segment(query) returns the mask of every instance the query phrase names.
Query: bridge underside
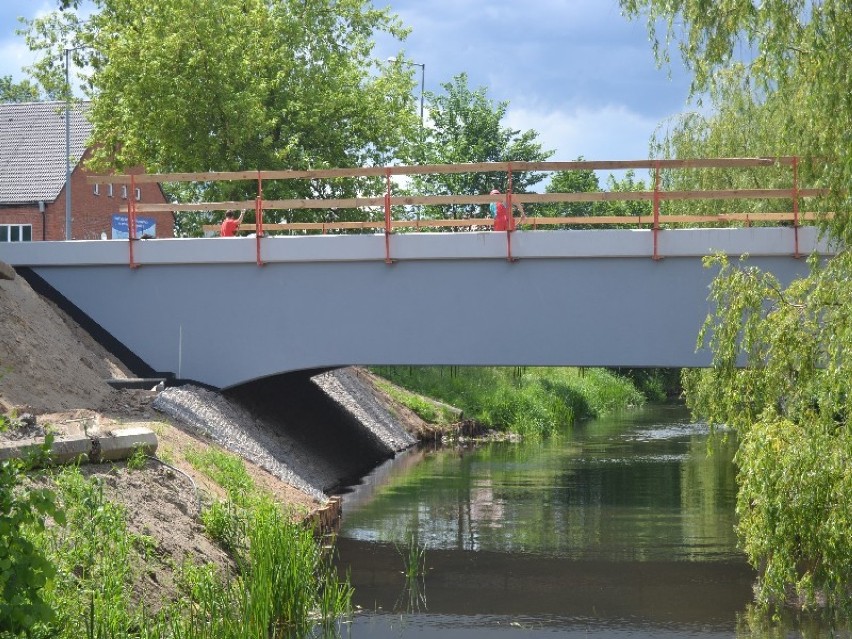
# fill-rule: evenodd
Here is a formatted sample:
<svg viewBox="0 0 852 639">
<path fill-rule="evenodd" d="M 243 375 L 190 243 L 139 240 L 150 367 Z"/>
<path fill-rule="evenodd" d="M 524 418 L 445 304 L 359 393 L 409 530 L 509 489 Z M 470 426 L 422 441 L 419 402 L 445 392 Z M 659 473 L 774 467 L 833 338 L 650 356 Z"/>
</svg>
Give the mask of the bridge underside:
<svg viewBox="0 0 852 639">
<path fill-rule="evenodd" d="M 140 268 L 127 268 L 125 242 L 74 242 L 45 257 L 49 243 L 35 243 L 10 254 L 12 265 L 27 266 L 154 369 L 221 388 L 282 372 L 349 365 L 489 365 L 699 367 L 710 364 L 710 352 L 695 350 L 696 335 L 710 308 L 707 297 L 715 270 L 703 268 L 700 256 L 719 251 L 752 254 L 749 262 L 775 273 L 784 282 L 807 271 L 805 260 L 792 258 L 792 228 L 663 231 L 660 235 L 662 260 L 650 259 L 650 231 L 537 231 L 512 234 L 514 262 L 507 261 L 505 233 L 414 234 L 392 238 L 394 264 L 384 263 L 384 236 L 264 238 L 264 266 L 254 263 L 255 238 L 172 240 L 135 243 Z M 799 229 L 803 253 L 818 249 L 812 230 Z"/>
</svg>

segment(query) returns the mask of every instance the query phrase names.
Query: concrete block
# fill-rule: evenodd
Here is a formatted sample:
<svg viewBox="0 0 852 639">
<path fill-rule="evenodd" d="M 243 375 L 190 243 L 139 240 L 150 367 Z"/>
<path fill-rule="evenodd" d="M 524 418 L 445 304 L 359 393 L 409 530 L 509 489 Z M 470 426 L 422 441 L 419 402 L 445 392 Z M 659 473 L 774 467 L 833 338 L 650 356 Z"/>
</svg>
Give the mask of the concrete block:
<svg viewBox="0 0 852 639">
<path fill-rule="evenodd" d="M 140 446 L 146 455 L 154 455 L 158 445 L 156 434 L 148 428 L 136 427 L 114 431 L 111 437 L 98 438 L 99 449 L 97 455 L 98 461 L 113 461 L 125 459 L 133 455 Z M 97 452 L 93 450 L 93 457 Z"/>
<path fill-rule="evenodd" d="M 91 437 L 80 435 L 54 440 L 51 449 L 51 459 L 53 463 L 62 464 L 81 462 L 97 463 L 105 461 L 116 461 L 126 459 L 134 454 L 140 446 L 146 454 L 152 455 L 156 452 L 158 444 L 156 435 L 152 430 L 142 427 L 134 427 L 113 431 L 111 436 Z M 28 439 L 24 440 L 0 443 L 0 462 L 7 459 L 24 457 L 43 443 L 43 439 Z"/>
<path fill-rule="evenodd" d="M 55 440 L 51 448 L 51 459 L 54 463 L 61 464 L 74 463 L 79 462 L 84 463 L 91 458 L 92 445 L 93 439 L 81 434 L 67 439 Z"/>
</svg>

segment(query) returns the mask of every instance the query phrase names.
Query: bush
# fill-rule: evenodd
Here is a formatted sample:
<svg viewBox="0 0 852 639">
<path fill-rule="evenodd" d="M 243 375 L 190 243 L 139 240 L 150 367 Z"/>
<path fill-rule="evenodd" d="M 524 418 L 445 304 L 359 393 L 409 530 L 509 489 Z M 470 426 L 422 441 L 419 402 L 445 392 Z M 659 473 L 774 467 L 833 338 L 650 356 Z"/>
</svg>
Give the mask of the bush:
<svg viewBox="0 0 852 639">
<path fill-rule="evenodd" d="M 0 629 L 5 630 L 13 636 L 30 633 L 34 627 L 51 622 L 55 617 L 54 609 L 45 601 L 43 590 L 56 575 L 56 570 L 43 551 L 32 543 L 27 534 L 30 529 L 44 530 L 44 518 L 49 516 L 59 523 L 64 523 L 64 514 L 56 505 L 55 494 L 46 488 L 24 488 L 21 484 L 24 473 L 32 468 L 41 456 L 46 456 L 50 449 L 51 441 L 49 436 L 39 453 L 27 460 L 13 459 L 0 462 Z M 0 430 L 5 430 L 9 425 L 9 419 L 0 415 Z"/>
</svg>

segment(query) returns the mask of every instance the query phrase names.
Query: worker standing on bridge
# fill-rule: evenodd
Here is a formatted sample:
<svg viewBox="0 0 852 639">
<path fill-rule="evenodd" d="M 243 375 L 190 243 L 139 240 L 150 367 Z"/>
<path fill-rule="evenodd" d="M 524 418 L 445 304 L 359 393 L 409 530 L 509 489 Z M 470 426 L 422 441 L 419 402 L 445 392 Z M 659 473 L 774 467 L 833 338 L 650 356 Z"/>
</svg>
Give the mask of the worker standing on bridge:
<svg viewBox="0 0 852 639">
<path fill-rule="evenodd" d="M 512 213 L 504 202 L 493 202 L 489 204 L 491 216 L 494 220 L 493 230 L 498 231 L 515 230 L 515 221 Z M 517 206 L 521 213 L 521 221 L 523 222 L 526 216 L 522 204 L 516 202 L 515 206 Z M 494 189 L 489 193 L 493 195 L 502 193 L 498 189 Z"/>
<path fill-rule="evenodd" d="M 222 224 L 220 230 L 220 237 L 234 237 L 243 219 L 246 210 L 242 210 L 238 218 L 233 210 L 228 210 Z"/>
</svg>

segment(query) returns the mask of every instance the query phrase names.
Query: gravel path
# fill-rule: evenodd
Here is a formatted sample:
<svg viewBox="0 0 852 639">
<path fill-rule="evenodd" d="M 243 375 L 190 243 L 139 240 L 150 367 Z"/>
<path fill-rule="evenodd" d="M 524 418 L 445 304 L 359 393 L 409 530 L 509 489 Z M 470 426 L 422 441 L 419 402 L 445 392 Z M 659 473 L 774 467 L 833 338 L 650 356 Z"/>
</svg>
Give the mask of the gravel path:
<svg viewBox="0 0 852 639">
<path fill-rule="evenodd" d="M 166 414 L 195 431 L 205 434 L 224 447 L 252 461 L 280 479 L 320 500 L 325 500 L 324 488 L 338 485 L 347 478 L 333 459 L 317 455 L 317 442 L 306 442 L 301 436 L 289 434 L 286 425 L 272 423 L 261 418 L 222 394 L 191 385 L 167 388 L 158 395 L 153 404 L 154 408 Z M 381 403 L 370 386 L 351 369 L 342 369 L 317 376 L 311 379 L 330 400 L 340 406 L 359 426 L 357 437 L 370 441 L 371 449 L 379 452 L 374 464 L 414 444 L 415 440 Z"/>
</svg>

